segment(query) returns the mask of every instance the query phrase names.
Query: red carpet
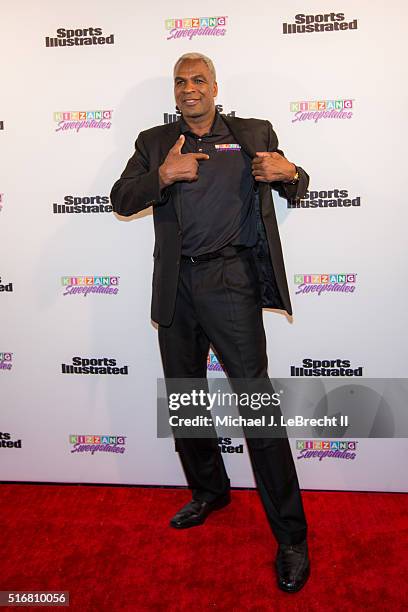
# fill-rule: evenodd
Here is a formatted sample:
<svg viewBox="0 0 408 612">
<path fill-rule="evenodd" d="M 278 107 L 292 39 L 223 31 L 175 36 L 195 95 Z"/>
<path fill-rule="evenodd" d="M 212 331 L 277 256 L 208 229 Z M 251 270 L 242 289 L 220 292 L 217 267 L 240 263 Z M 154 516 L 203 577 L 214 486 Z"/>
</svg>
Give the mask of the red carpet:
<svg viewBox="0 0 408 612">
<path fill-rule="evenodd" d="M 304 492 L 304 503 L 309 522 L 312 575 L 304 589 L 298 594 L 285 594 L 277 590 L 272 565 L 276 549 L 255 491 L 234 491 L 232 504 L 224 510 L 214 513 L 202 527 L 181 531 L 167 527 L 168 518 L 190 498 L 187 490 L 115 487 L 32 485 L 1 485 L 0 490 L 1 543 L 0 590 L 70 590 L 71 610 L 97 611 L 198 611 L 205 610 L 301 611 L 349 608 L 353 610 L 408 610 L 407 580 L 408 572 L 408 496 L 400 494 Z"/>
</svg>

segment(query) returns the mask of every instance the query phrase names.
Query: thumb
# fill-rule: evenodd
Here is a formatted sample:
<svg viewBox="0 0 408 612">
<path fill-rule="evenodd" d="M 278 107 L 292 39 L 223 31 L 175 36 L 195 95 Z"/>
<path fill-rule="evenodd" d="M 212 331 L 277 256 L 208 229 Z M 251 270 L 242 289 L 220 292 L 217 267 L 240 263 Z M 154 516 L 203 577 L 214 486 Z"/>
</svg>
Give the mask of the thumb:
<svg viewBox="0 0 408 612">
<path fill-rule="evenodd" d="M 185 141 L 185 137 L 184 135 L 180 135 L 176 142 L 173 146 L 171 150 L 172 152 L 177 154 L 181 154 L 181 150 L 183 146 Z"/>
<path fill-rule="evenodd" d="M 269 152 L 265 152 L 266 151 L 262 152 L 256 152 L 256 156 L 259 157 L 268 157 L 272 154 Z"/>
</svg>

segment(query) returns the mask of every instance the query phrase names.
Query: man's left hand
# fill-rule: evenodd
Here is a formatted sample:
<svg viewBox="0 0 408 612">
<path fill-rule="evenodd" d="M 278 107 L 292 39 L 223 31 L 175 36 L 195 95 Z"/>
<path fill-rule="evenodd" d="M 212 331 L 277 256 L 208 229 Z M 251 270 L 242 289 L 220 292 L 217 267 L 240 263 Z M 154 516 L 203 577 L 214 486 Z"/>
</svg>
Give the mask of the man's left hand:
<svg viewBox="0 0 408 612">
<path fill-rule="evenodd" d="M 289 182 L 294 179 L 296 172 L 296 166 L 277 152 L 257 152 L 255 157 L 252 162 L 252 173 L 256 181 L 265 182 L 271 182 L 278 181 Z"/>
</svg>

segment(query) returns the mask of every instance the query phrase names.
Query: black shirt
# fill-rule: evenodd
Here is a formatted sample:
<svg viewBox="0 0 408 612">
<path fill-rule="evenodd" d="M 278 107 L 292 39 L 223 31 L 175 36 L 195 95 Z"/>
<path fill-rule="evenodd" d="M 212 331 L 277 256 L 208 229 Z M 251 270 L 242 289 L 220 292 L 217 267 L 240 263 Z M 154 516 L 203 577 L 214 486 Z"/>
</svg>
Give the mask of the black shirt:
<svg viewBox="0 0 408 612">
<path fill-rule="evenodd" d="M 257 237 L 254 204 L 254 183 L 252 175 L 251 158 L 242 150 L 217 111 L 209 133 L 199 137 L 191 132 L 185 121 L 181 118 L 181 132 L 186 137 L 182 153 L 195 153 L 202 152 L 210 155 L 208 160 L 199 161 L 199 177 L 196 182 L 181 182 L 183 243 L 182 248 L 182 255 L 195 256 L 216 251 L 230 244 L 237 245 L 254 246 Z"/>
</svg>

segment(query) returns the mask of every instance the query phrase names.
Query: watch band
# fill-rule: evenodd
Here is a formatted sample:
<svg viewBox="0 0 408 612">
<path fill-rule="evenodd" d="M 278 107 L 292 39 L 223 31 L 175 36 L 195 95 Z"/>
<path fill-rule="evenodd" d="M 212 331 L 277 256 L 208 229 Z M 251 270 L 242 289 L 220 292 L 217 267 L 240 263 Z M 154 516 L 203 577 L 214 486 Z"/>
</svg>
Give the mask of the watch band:
<svg viewBox="0 0 408 612">
<path fill-rule="evenodd" d="M 296 184 L 299 180 L 299 172 L 297 167 L 295 165 L 296 172 L 292 180 L 288 182 L 290 183 L 288 184 Z"/>
</svg>

